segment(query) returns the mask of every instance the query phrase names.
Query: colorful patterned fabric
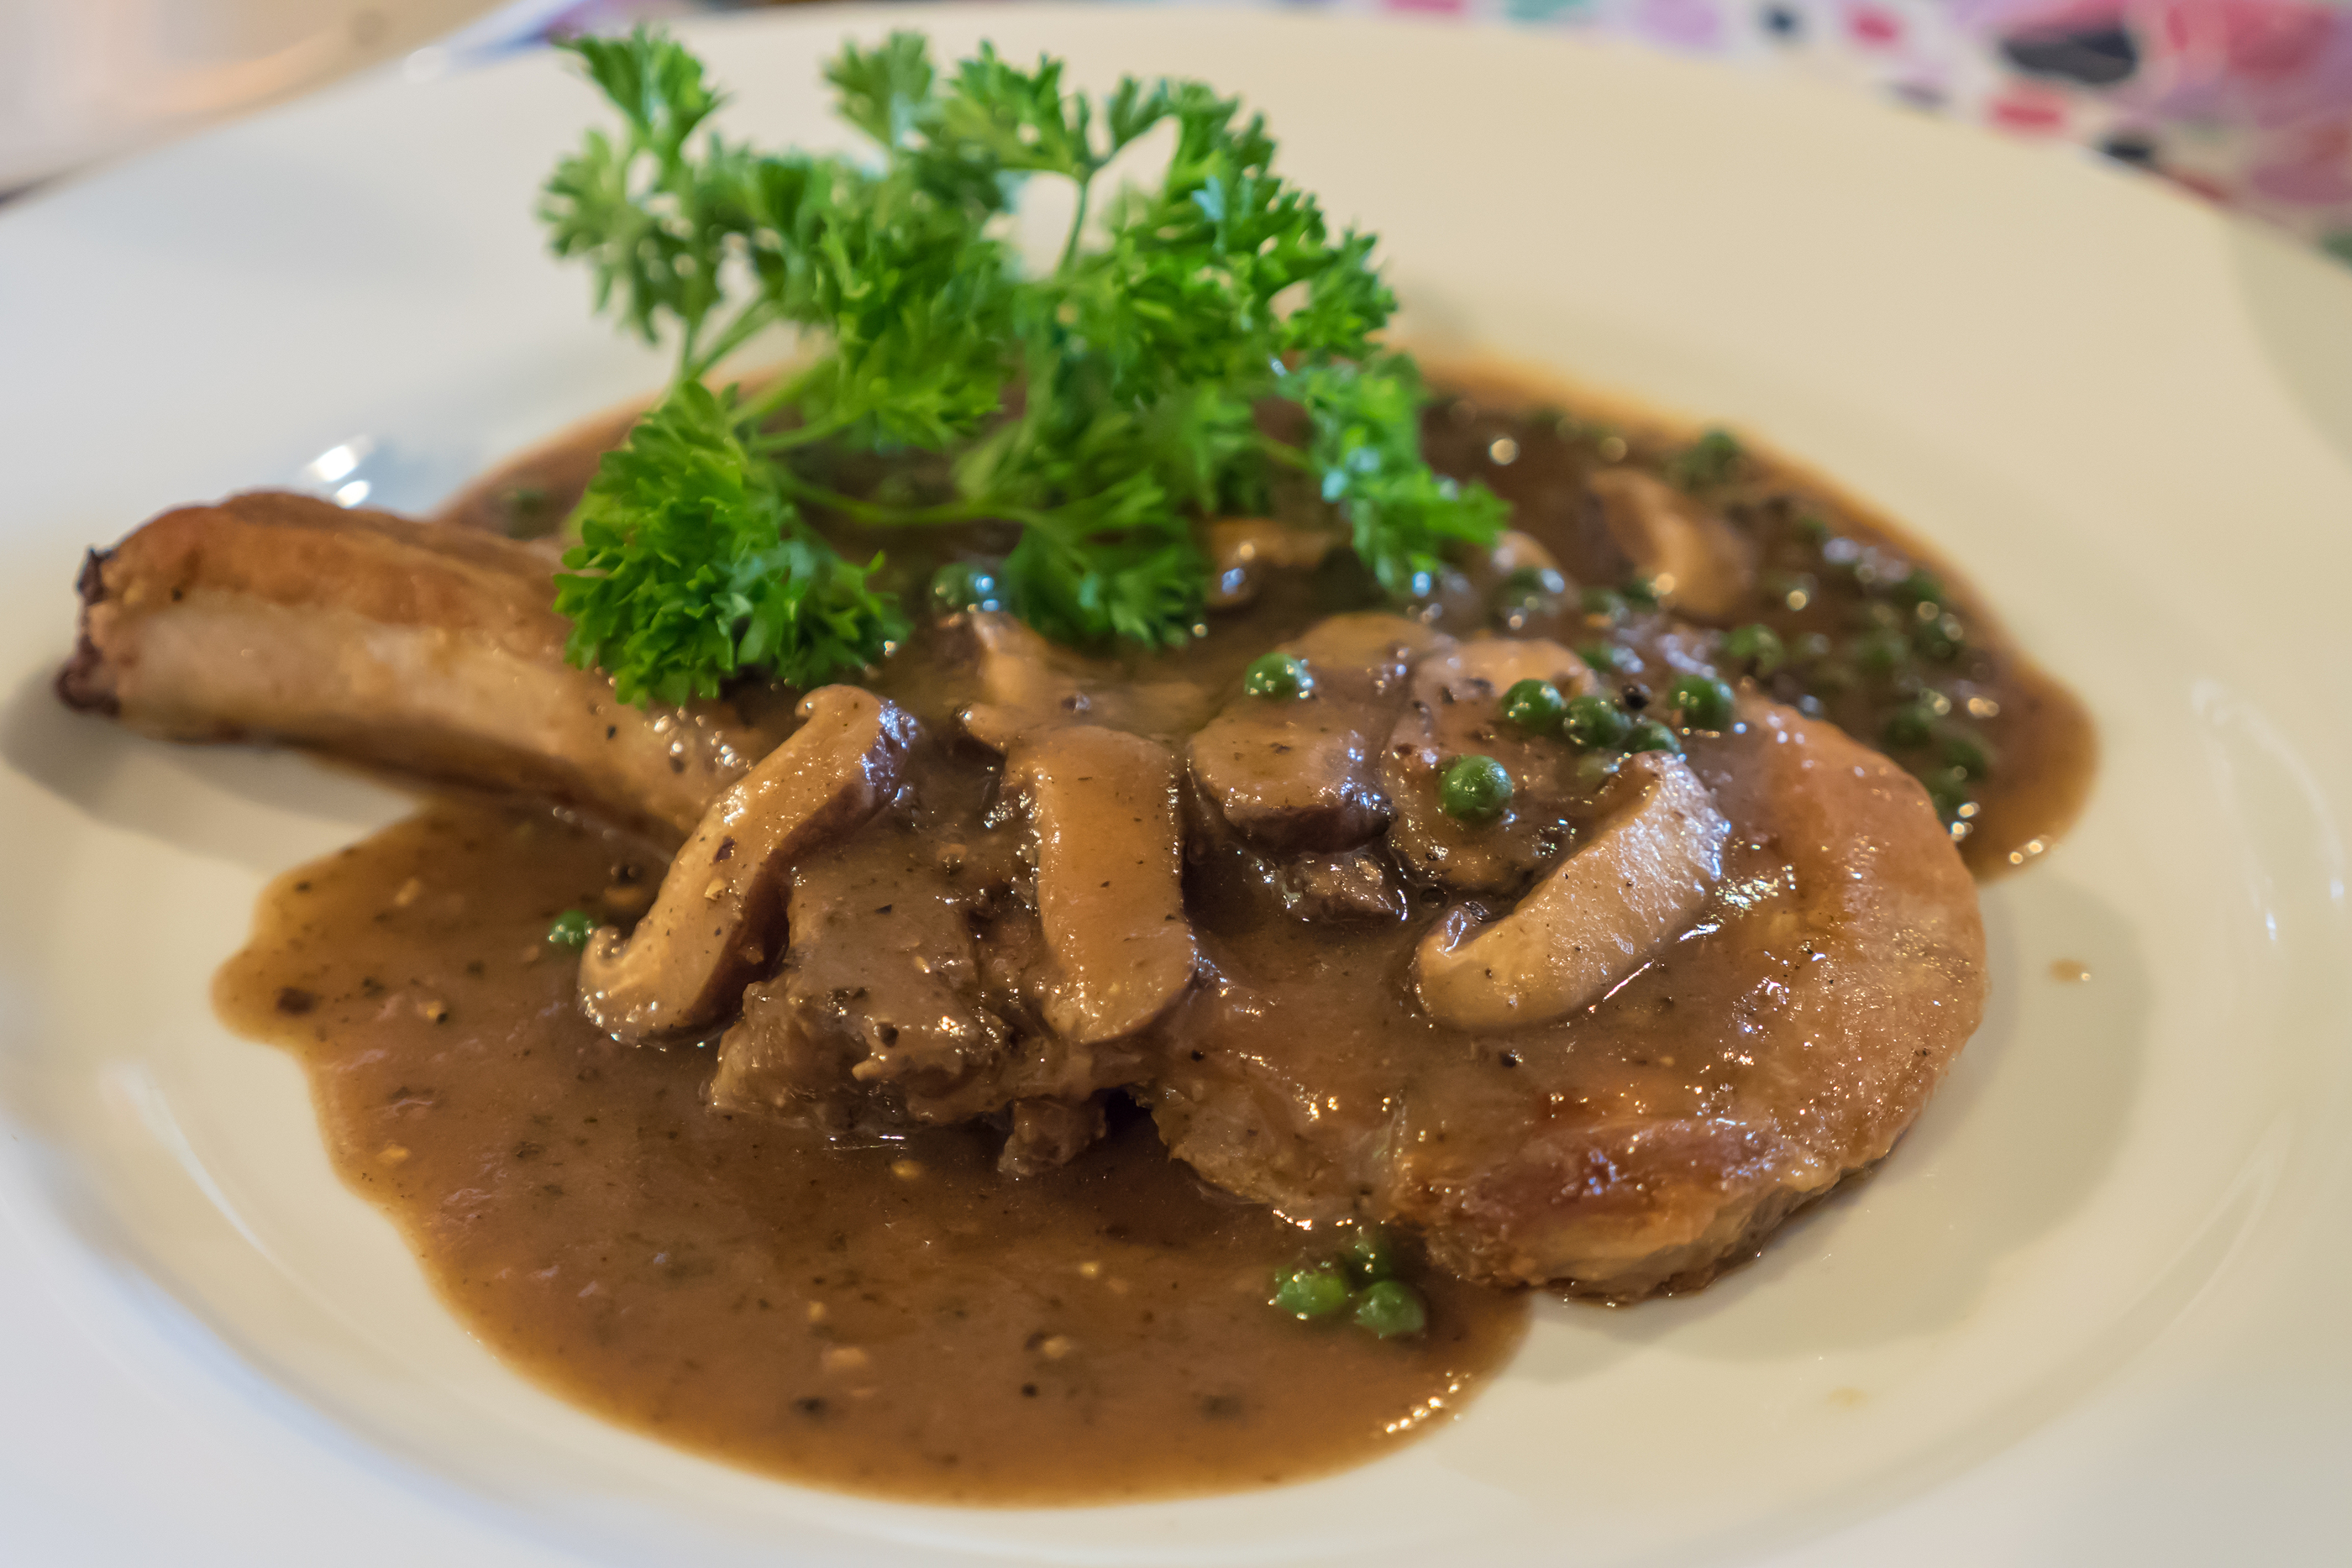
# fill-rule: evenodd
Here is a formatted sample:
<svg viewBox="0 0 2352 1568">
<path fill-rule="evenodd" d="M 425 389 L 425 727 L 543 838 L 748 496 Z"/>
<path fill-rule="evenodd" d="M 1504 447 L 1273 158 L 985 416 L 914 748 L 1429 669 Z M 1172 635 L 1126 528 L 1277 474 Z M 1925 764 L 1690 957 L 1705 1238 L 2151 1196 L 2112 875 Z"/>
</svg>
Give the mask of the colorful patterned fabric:
<svg viewBox="0 0 2352 1568">
<path fill-rule="evenodd" d="M 2352 263 L 2352 8 L 2292 0 L 1386 0 L 1382 8 L 1626 34 L 1679 52 L 1717 56 L 1847 81 L 1906 102 L 2028 137 L 2069 139 L 2166 177 L 2200 195 L 2284 226 Z"/>
<path fill-rule="evenodd" d="M 1838 80 L 2024 137 L 2070 140 L 2169 179 L 2201 196 L 2284 226 L 2352 263 L 2352 0 L 2332 5 L 2308 0 L 1292 0 L 1297 7 L 1450 16 L 1471 21 L 1625 35 L 1673 50 Z M 695 0 L 587 0 L 570 14 L 570 25 L 607 26 L 637 15 L 671 15 L 695 7 Z"/>
</svg>

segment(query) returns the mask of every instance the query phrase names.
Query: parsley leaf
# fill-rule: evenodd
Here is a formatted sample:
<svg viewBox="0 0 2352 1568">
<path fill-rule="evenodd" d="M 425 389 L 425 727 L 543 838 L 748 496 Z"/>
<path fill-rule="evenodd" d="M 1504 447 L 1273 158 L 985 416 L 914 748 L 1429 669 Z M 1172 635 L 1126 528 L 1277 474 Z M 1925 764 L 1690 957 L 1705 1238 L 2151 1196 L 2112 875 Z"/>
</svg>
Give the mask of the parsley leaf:
<svg viewBox="0 0 2352 1568">
<path fill-rule="evenodd" d="M 640 33 L 625 40 L 581 37 L 568 44 L 625 120 L 625 133 L 619 142 L 591 131 L 580 152 L 562 162 L 549 182 L 540 212 L 558 256 L 587 256 L 596 277 L 596 308 L 603 311 L 618 294 L 624 319 L 650 342 L 657 337 L 657 319 L 667 316 L 682 323 L 690 342 L 721 298 L 720 268 L 732 241 L 747 230 L 749 216 L 739 202 L 742 154 L 712 137 L 699 161 L 690 156 L 688 143 L 694 132 L 723 100 L 705 81 L 701 62 L 673 41 Z"/>
<path fill-rule="evenodd" d="M 1310 450 L 1324 497 L 1349 519 L 1355 552 L 1393 598 L 1425 597 L 1453 545 L 1491 542 L 1507 520 L 1504 504 L 1479 483 L 1465 486 L 1433 473 L 1419 456 L 1418 411 L 1423 400 L 1417 374 L 1410 363 L 1391 356 L 1363 366 L 1342 364 L 1320 367 L 1295 377 L 1313 430 Z"/>
<path fill-rule="evenodd" d="M 556 253 L 589 263 L 600 308 L 650 338 L 674 326 L 681 347 L 673 389 L 591 489 L 557 606 L 575 621 L 572 655 L 611 669 L 629 700 L 707 693 L 746 666 L 799 684 L 868 662 L 906 630 L 894 601 L 832 552 L 802 515 L 815 507 L 877 528 L 1002 521 L 1021 530 L 1000 574 L 1011 608 L 1054 638 L 1172 645 L 1194 633 L 1209 584 L 1195 528 L 1221 512 L 1265 508 L 1278 471 L 1305 474 L 1384 589 L 1401 601 L 1424 595 L 1454 550 L 1492 539 L 1505 514 L 1491 493 L 1438 478 L 1419 453 L 1420 384 L 1409 361 L 1377 345 L 1395 302 L 1371 264 L 1372 236 L 1333 230 L 1315 199 L 1280 176 L 1265 124 L 1201 82 L 1124 80 L 1100 100 L 1068 89 L 1056 59 L 1023 68 L 987 48 L 942 75 L 919 34 L 844 49 L 826 69 L 843 119 L 875 142 L 873 160 L 756 152 L 702 129 L 721 100 L 695 57 L 667 36 L 642 29 L 627 38 L 570 43 L 625 121 L 619 138 L 592 132 L 550 179 L 541 208 Z M 950 488 L 924 503 L 838 494 L 820 481 L 819 445 L 849 452 L 934 455 Z M 720 361 L 762 330 L 796 328 L 817 353 L 791 376 L 746 397 L 719 399 L 700 384 Z M 1076 209 L 1055 266 L 1026 269 L 1002 235 L 1027 180 L 1071 183 Z M 1156 183 L 1096 191 L 1113 158 L 1163 126 L 1175 148 Z M 1265 434 L 1259 413 L 1284 401 L 1304 406 L 1311 438 L 1302 450 Z"/>
<path fill-rule="evenodd" d="M 874 663 L 908 630 L 902 617 L 867 585 L 879 559 L 861 568 L 843 560 L 780 495 L 736 435 L 732 403 L 697 382 L 684 382 L 637 423 L 625 445 L 604 455 L 577 514 L 581 542 L 566 552 L 556 583 L 556 610 L 574 622 L 565 653 L 575 664 L 610 672 L 622 701 L 677 703 L 718 695 L 722 681 L 743 668 L 763 668 L 788 685 L 817 684 L 835 670 Z"/>
</svg>

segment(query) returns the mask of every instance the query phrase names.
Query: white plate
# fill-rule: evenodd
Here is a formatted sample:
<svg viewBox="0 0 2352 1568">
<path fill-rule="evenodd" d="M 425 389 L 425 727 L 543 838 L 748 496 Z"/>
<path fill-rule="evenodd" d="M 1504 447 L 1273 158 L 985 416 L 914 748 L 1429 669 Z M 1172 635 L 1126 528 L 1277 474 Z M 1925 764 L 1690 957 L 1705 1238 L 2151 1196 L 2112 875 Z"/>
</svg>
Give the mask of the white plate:
<svg viewBox="0 0 2352 1568">
<path fill-rule="evenodd" d="M 1174 1505 L 1048 1513 L 927 1511 L 794 1490 L 701 1462 L 579 1415 L 502 1369 L 437 1307 L 387 1224 L 331 1176 L 293 1062 L 221 1031 L 205 998 L 265 876 L 387 818 L 393 796 L 290 758 L 153 746 L 55 708 L 43 682 L 68 645 L 76 555 L 168 504 L 277 478 L 345 436 L 378 435 L 377 498 L 420 505 L 492 456 L 656 381 L 657 362 L 587 319 L 584 280 L 548 261 L 530 214 L 535 183 L 598 105 L 545 57 L 428 84 L 377 79 L 153 157 L 0 216 L 1 622 L 8 907 L 0 916 L 0 1194 L 21 1238 L 0 1268 L 2 1534 L 46 1562 L 2087 1562 L 2340 1561 L 2352 1455 L 2352 1167 L 2343 838 L 2352 766 L 2344 606 L 2352 589 L 2352 278 L 2132 176 L 1794 84 L 1527 35 L 1223 14 L 956 8 L 741 20 L 693 33 L 763 137 L 830 136 L 814 67 L 844 31 L 920 21 L 948 47 L 1057 48 L 1096 84 L 1120 68 L 1206 75 L 1268 110 L 1293 172 L 1377 231 L 1423 328 L 1746 427 L 1847 480 L 1946 547 L 2099 717 L 2106 758 L 2089 813 L 2042 865 L 1987 890 L 1997 1000 L 1948 1087 L 1885 1170 L 1699 1297 L 1625 1310 L 1547 1309 L 1511 1372 L 1455 1426 L 1379 1465 L 1305 1487 Z"/>
</svg>

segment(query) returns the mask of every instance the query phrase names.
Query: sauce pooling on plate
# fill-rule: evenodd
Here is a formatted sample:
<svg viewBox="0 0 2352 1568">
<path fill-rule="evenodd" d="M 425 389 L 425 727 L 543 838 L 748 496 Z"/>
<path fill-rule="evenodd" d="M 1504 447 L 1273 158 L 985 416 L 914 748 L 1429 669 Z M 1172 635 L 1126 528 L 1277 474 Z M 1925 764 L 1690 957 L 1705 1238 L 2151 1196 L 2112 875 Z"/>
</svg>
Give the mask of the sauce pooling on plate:
<svg viewBox="0 0 2352 1568">
<path fill-rule="evenodd" d="M 1279 1270 L 1330 1246 L 1332 1215 L 1413 1125 L 1421 1172 L 1451 1181 L 1441 1147 L 1507 1162 L 1530 1105 L 1544 1139 L 1665 1115 L 1704 1129 L 1806 1122 L 1803 1105 L 1764 1106 L 1777 1073 L 1749 1045 L 1801 1015 L 1746 1001 L 1743 963 L 1784 964 L 1768 921 L 1807 890 L 1738 774 L 1763 736 L 1830 747 L 1832 722 L 1915 773 L 1979 875 L 2029 860 L 2070 819 L 2087 784 L 2093 743 L 2079 705 L 2008 644 L 1979 601 L 1925 553 L 1828 486 L 1719 438 L 1694 441 L 1496 394 L 1475 378 L 1424 422 L 1432 460 L 1502 492 L 1535 556 L 1495 555 L 1433 581 L 1413 622 L 1439 643 L 1490 631 L 1572 650 L 1594 681 L 1576 716 L 1485 703 L 1462 732 L 1522 770 L 1557 767 L 1587 717 L 1622 733 L 1499 823 L 1468 775 L 1401 813 L 1383 847 L 1290 862 L 1211 834 L 1187 841 L 1184 900 L 1218 981 L 1163 1019 L 1156 1090 L 1135 1090 L 1227 1185 L 1271 1192 L 1281 1212 L 1223 1196 L 1168 1154 L 1150 1119 L 1114 1092 L 1108 1136 L 1060 1168 L 1000 1175 L 1001 1130 L 983 1121 L 884 1135 L 846 1113 L 846 1136 L 711 1103 L 708 1045 L 625 1046 L 596 1031 L 576 1005 L 574 954 L 546 938 L 566 910 L 625 926 L 651 903 L 660 850 L 542 810 L 455 800 L 277 883 L 218 991 L 225 1016 L 305 1061 L 338 1168 L 397 1222 L 455 1312 L 514 1365 L 600 1414 L 704 1453 L 783 1478 L 905 1499 L 1008 1504 L 1097 1502 L 1267 1485 L 1365 1460 L 1455 1413 L 1508 1358 L 1525 1300 L 1406 1259 L 1428 1327 L 1381 1340 L 1339 1319 L 1303 1323 L 1268 1303 Z M 1611 781 L 1644 727 L 1720 706 L 1690 731 L 1689 759 L 1744 828 L 1693 943 L 1618 982 L 1595 1009 L 1502 1035 L 1421 1017 L 1410 975 L 1419 937 L 1466 894 L 1491 918 L 1615 809 Z M 1294 702 L 1313 663 L 1267 653 L 1377 599 L 1348 556 L 1303 549 L 1281 524 L 1252 524 L 1222 571 L 1205 634 L 1181 651 L 1126 660 L 1118 685 L 1088 687 L 1095 719 L 1184 745 L 1238 691 Z M 940 740 L 908 765 L 926 817 L 823 849 L 795 873 L 848 914 L 891 915 L 876 884 L 897 867 L 1015 862 L 979 719 L 968 623 L 920 630 L 872 683 Z M 619 424 L 605 421 L 474 488 L 445 518 L 530 537 L 568 509 Z M 1787 1188 L 1602 1295 L 1690 1287 L 1747 1250 L 1827 1186 Z M 873 537 L 833 527 L 852 554 L 887 545 L 910 602 L 930 573 L 1002 548 L 985 530 Z M 1847 1097 L 1901 1102 L 1837 1153 L 1866 1166 L 1926 1096 L 1958 1036 Z M 732 693 L 751 725 L 775 727 L 790 694 Z M 1966 882 L 1906 782 L 1923 835 L 1973 915 Z M 1251 1106 L 1286 1078 L 1333 1094 Z M 1026 723 L 1018 693 L 995 697 L 1003 724 Z"/>
<path fill-rule="evenodd" d="M 1265 1210 L 1218 1194 L 1170 1158 L 1139 1113 L 1067 1167 L 1022 1178 L 997 1174 L 997 1135 L 969 1126 L 843 1145 L 764 1118 L 722 1115 L 703 1104 L 710 1052 L 625 1048 L 593 1031 L 573 1004 L 572 956 L 543 939 L 554 914 L 592 899 L 646 849 L 540 810 L 447 801 L 273 884 L 251 946 L 221 972 L 216 999 L 232 1026 L 294 1051 L 308 1069 L 330 1152 L 347 1182 L 390 1214 L 460 1320 L 512 1365 L 590 1410 L 692 1449 L 783 1479 L 924 1501 L 1013 1505 L 1098 1502 L 1239 1489 L 1296 1479 L 1371 1458 L 1461 1406 L 1507 1358 L 1523 1329 L 1523 1298 L 1416 1270 L 1431 1326 L 1413 1339 L 1381 1341 L 1345 1322 L 1300 1324 L 1266 1305 L 1274 1270 L 1300 1253 L 1300 1233 Z"/>
</svg>

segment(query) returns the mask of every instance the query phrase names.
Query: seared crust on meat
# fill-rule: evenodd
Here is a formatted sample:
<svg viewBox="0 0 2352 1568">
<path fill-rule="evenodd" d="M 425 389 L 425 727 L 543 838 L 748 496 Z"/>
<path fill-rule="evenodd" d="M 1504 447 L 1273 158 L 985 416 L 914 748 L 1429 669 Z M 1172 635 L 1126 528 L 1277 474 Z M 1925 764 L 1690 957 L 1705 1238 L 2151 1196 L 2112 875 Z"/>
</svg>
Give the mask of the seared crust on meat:
<svg viewBox="0 0 2352 1568">
<path fill-rule="evenodd" d="M 1404 954 L 1363 956 L 1364 970 L 1302 986 L 1283 973 L 1298 961 L 1261 931 L 1248 943 L 1212 947 L 1223 977 L 1195 996 L 1171 1028 L 1188 1051 L 1167 1063 L 1155 1088 L 1153 1110 L 1172 1151 L 1221 1186 L 1303 1218 L 1370 1218 L 1413 1225 L 1438 1262 L 1471 1278 L 1625 1300 L 1701 1284 L 1793 1213 L 1883 1157 L 1915 1118 L 1982 1014 L 1985 946 L 1974 885 L 1917 781 L 1829 725 L 1751 699 L 1735 734 L 1694 738 L 1689 763 L 1730 825 L 1721 883 L 1690 928 L 1600 1002 L 1553 1025 L 1515 1030 L 1449 1030 L 1415 1013 L 1403 996 Z"/>
<path fill-rule="evenodd" d="M 605 677 L 564 664 L 565 622 L 552 611 L 549 580 L 557 559 L 548 549 L 288 493 L 258 492 L 164 513 L 83 566 L 79 643 L 57 684 L 68 706 L 109 715 L 144 733 L 183 741 L 278 740 L 415 774 L 544 794 L 671 835 L 684 831 L 765 747 L 718 707 L 635 709 L 616 700 Z"/>
<path fill-rule="evenodd" d="M 1808 723 L 1789 709 L 1750 703 L 1746 731 L 1693 760 L 1739 833 L 1764 843 L 1788 866 L 1787 894 L 1738 947 L 1773 963 L 1778 994 L 1748 1009 L 1753 1043 L 1738 1088 L 1697 1114 L 1545 1118 L 1507 1157 L 1474 1170 L 1407 1157 L 1399 1207 L 1429 1229 L 1434 1254 L 1472 1277 L 1560 1282 L 1591 1293 L 1627 1298 L 1701 1284 L 1798 1209 L 1884 1157 L 1911 1124 L 1981 1018 L 1985 989 L 1983 930 L 1974 883 L 1916 779 L 1828 724 Z"/>
</svg>

